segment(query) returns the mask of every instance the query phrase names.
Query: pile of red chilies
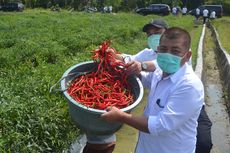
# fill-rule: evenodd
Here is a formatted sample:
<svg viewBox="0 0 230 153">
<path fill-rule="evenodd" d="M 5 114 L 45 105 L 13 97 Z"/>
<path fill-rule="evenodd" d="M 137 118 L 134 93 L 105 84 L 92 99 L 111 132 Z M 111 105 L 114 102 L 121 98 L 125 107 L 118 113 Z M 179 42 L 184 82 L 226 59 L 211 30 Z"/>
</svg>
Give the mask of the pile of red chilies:
<svg viewBox="0 0 230 153">
<path fill-rule="evenodd" d="M 92 59 L 98 64 L 97 71 L 93 72 L 89 74 L 83 75 L 73 80 L 70 86 L 67 91 L 72 98 L 76 101 L 88 107 L 96 109 L 103 110 L 110 106 L 115 106 L 118 108 L 124 108 L 128 106 L 133 103 L 133 96 L 130 89 L 130 86 L 127 81 L 127 76 L 124 72 L 125 63 L 121 61 L 117 60 L 115 54 L 119 54 L 116 50 L 111 48 L 114 52 L 108 52 L 107 50 L 110 44 L 109 40 L 102 43 L 99 49 L 93 50 L 93 55 Z"/>
</svg>

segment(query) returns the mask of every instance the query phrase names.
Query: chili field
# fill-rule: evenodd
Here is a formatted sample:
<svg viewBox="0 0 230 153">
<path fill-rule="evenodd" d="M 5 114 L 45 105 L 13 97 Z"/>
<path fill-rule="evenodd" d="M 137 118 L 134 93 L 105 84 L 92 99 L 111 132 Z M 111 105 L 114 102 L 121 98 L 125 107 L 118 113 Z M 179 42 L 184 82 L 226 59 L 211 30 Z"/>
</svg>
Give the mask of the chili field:
<svg viewBox="0 0 230 153">
<path fill-rule="evenodd" d="M 142 31 L 142 26 L 154 18 L 162 18 L 168 22 L 170 26 L 177 26 L 185 28 L 190 32 L 192 37 L 193 65 L 195 65 L 196 51 L 202 26 L 196 27 L 193 24 L 194 17 L 190 16 L 184 16 L 176 17 L 171 15 L 164 17 L 151 15 L 149 16 L 141 16 L 136 14 L 130 13 L 104 14 L 98 13 L 69 12 L 64 10 L 60 12 L 52 12 L 48 10 L 37 10 L 27 10 L 23 12 L 11 13 L 0 12 L 0 115 L 0 152 L 21 152 L 25 153 L 40 152 L 60 152 L 67 151 L 70 145 L 81 132 L 71 121 L 68 112 L 68 105 L 61 93 L 51 94 L 49 91 L 50 87 L 55 84 L 69 67 L 80 62 L 91 60 L 92 53 L 91 51 L 95 49 L 105 40 L 112 40 L 111 47 L 114 47 L 117 51 L 130 54 L 134 54 L 146 47 L 147 47 L 146 35 Z"/>
</svg>

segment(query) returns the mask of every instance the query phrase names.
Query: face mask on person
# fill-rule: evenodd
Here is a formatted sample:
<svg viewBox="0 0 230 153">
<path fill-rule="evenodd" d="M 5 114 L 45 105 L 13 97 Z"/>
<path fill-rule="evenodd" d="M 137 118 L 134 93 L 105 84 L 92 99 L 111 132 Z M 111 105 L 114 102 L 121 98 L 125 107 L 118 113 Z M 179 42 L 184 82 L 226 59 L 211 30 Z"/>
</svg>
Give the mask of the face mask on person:
<svg viewBox="0 0 230 153">
<path fill-rule="evenodd" d="M 186 54 L 182 57 L 176 56 L 169 53 L 158 53 L 157 58 L 157 62 L 159 66 L 162 70 L 162 71 L 167 73 L 170 74 L 174 73 L 178 71 L 180 67 L 181 61 L 184 57 Z"/>
<path fill-rule="evenodd" d="M 155 51 L 157 51 L 157 48 L 159 45 L 161 35 L 159 34 L 153 34 L 149 36 L 147 42 L 148 40 L 148 46 Z"/>
</svg>

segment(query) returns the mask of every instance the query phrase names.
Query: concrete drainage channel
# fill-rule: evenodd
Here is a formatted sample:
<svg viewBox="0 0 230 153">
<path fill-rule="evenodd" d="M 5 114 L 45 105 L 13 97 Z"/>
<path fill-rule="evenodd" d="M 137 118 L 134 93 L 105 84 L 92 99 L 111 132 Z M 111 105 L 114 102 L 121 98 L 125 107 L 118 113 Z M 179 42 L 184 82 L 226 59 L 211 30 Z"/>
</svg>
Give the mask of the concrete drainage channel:
<svg viewBox="0 0 230 153">
<path fill-rule="evenodd" d="M 213 124 L 212 127 L 212 135 L 213 147 L 211 153 L 230 153 L 230 121 L 228 112 L 230 112 L 230 103 L 229 99 L 230 95 L 230 57 L 226 51 L 222 47 L 217 33 L 214 27 L 210 26 L 210 29 L 203 25 L 203 28 L 198 48 L 198 52 L 197 65 L 195 71 L 197 75 L 201 78 L 204 84 L 206 95 L 205 99 L 206 105 L 206 110 Z M 117 132 L 117 144 L 114 153 L 133 153 L 137 138 L 138 135 L 136 130 L 125 125 L 122 129 Z M 70 152 L 73 153 L 80 153 L 86 141 L 84 134 L 76 140 L 71 147 Z M 144 103 L 142 106 L 138 107 L 135 113 L 141 113 Z M 145 95 L 143 101 L 146 101 L 147 96 Z"/>
<path fill-rule="evenodd" d="M 212 127 L 212 134 L 213 148 L 211 153 L 230 153 L 230 136 L 229 109 L 230 101 L 229 103 L 230 85 L 229 77 L 230 75 L 230 59 L 228 54 L 221 45 L 217 32 L 214 27 L 210 25 L 210 29 L 206 28 L 206 32 L 204 41 L 203 54 L 203 59 L 204 66 L 203 64 L 202 80 L 204 84 L 205 88 L 206 96 L 206 110 L 213 124 Z"/>
</svg>

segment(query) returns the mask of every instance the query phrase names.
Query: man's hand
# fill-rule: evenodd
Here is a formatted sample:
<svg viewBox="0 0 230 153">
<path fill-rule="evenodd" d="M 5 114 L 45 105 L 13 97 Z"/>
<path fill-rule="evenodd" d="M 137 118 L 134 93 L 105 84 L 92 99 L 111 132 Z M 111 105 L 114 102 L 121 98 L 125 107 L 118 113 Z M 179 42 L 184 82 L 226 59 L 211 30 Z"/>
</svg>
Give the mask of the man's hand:
<svg viewBox="0 0 230 153">
<path fill-rule="evenodd" d="M 123 121 L 123 117 L 125 113 L 126 112 L 124 112 L 119 109 L 115 107 L 108 107 L 106 110 L 107 112 L 101 115 L 101 118 L 107 121 L 114 122 L 123 122 L 122 119 Z"/>
<path fill-rule="evenodd" d="M 134 75 L 132 74 L 136 75 L 139 75 L 142 69 L 141 67 L 141 63 L 137 61 L 132 61 L 126 64 L 126 73 L 129 75 Z"/>
<path fill-rule="evenodd" d="M 123 60 L 122 56 L 118 53 L 117 52 L 114 48 L 109 48 L 105 51 L 115 57 L 117 60 L 123 61 Z"/>
<path fill-rule="evenodd" d="M 134 75 L 132 74 L 136 75 L 140 75 L 140 73 L 142 70 L 141 62 L 136 61 L 132 61 L 126 64 L 126 73 L 129 75 Z M 148 66 L 147 67 L 144 71 L 149 72 L 154 72 L 156 70 L 156 66 L 155 66 L 153 61 L 144 61 L 146 62 L 142 62 L 144 63 Z"/>
<path fill-rule="evenodd" d="M 108 107 L 110 108 L 106 109 L 107 112 L 101 115 L 101 118 L 109 122 L 118 122 L 128 124 L 128 125 L 133 127 L 139 130 L 144 132 L 149 133 L 148 126 L 148 118 L 144 117 L 145 116 L 137 117 L 136 117 L 131 114 L 124 112 L 119 109 L 115 107 Z"/>
</svg>

